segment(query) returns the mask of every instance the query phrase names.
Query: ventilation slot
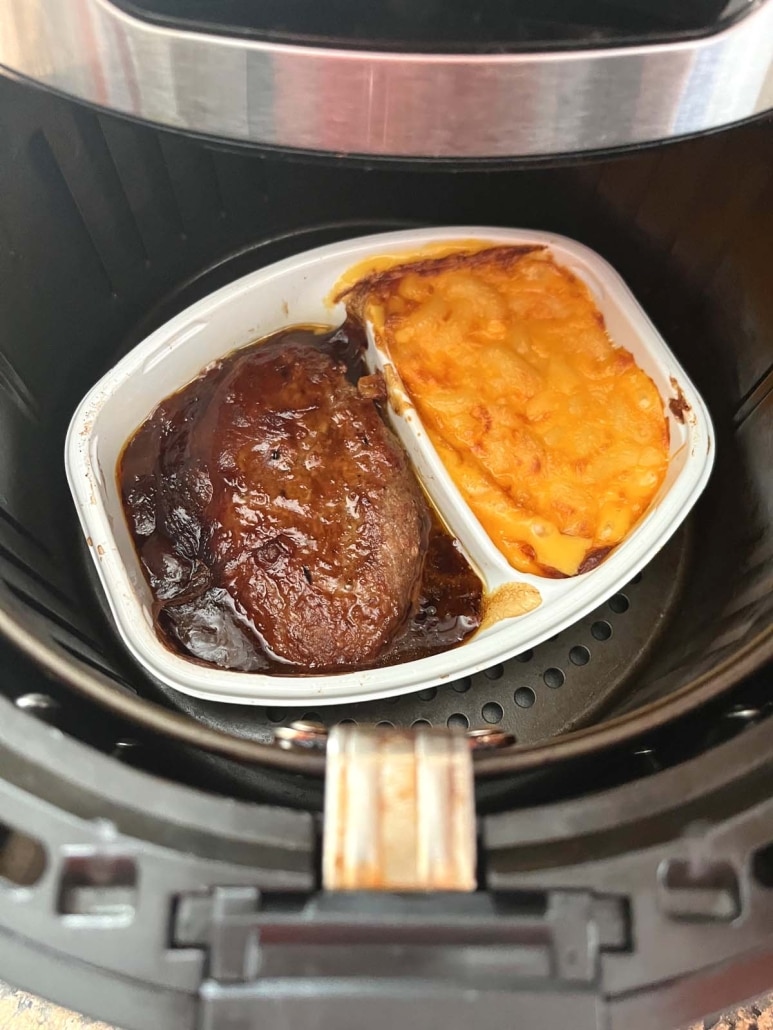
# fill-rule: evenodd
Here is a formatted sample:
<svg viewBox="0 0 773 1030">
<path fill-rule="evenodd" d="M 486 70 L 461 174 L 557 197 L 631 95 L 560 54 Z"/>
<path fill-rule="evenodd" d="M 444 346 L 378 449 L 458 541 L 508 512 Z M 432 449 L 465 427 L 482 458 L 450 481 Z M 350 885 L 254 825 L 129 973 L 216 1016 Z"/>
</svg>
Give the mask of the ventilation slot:
<svg viewBox="0 0 773 1030">
<path fill-rule="evenodd" d="M 67 232 L 73 255 L 74 267 L 83 267 L 83 273 L 91 279 L 94 275 L 99 276 L 104 293 L 109 295 L 113 293 L 113 285 L 89 230 L 49 141 L 43 132 L 38 131 L 30 139 L 29 151 L 31 160 L 38 174 L 46 184 L 50 204 L 60 212 L 62 232 Z"/>
<path fill-rule="evenodd" d="M 138 692 L 124 678 L 111 669 L 95 660 L 89 656 L 67 644 L 54 636 L 55 641 L 61 648 L 78 661 L 88 666 L 110 680 L 117 686 L 125 692 L 134 695 Z"/>
<path fill-rule="evenodd" d="M 19 536 L 27 541 L 46 556 L 50 559 L 53 557 L 49 548 L 33 534 L 9 512 L 4 507 L 0 505 L 0 519 L 9 525 Z"/>
<path fill-rule="evenodd" d="M 10 582 L 5 581 L 5 585 L 16 598 L 43 618 L 67 632 L 97 653 L 101 653 L 99 646 L 84 633 L 75 627 L 64 618 L 41 602 Z"/>
<path fill-rule="evenodd" d="M 37 403 L 21 377 L 4 354 L 0 353 L 0 387 L 14 404 L 19 412 L 27 419 L 37 425 L 40 421 L 39 409 Z"/>
<path fill-rule="evenodd" d="M 718 861 L 696 869 L 686 860 L 673 859 L 664 862 L 659 872 L 658 906 L 673 921 L 704 922 L 729 922 L 738 917 L 741 911 L 740 892 L 737 875 L 730 863 Z"/>
<path fill-rule="evenodd" d="M 137 867 L 133 856 L 94 854 L 68 858 L 65 862 L 61 877 L 58 901 L 58 910 L 61 915 L 78 917 L 80 922 L 86 920 L 109 925 L 124 926 L 133 919 L 136 906 L 137 890 Z"/>
<path fill-rule="evenodd" d="M 69 598 L 56 586 L 48 581 L 13 552 L 0 544 L 0 557 L 51 595 L 67 607 L 72 604 Z"/>
<path fill-rule="evenodd" d="M 752 857 L 751 866 L 753 875 L 757 882 L 763 887 L 767 889 L 773 889 L 773 843 L 769 843 L 755 851 Z"/>
</svg>

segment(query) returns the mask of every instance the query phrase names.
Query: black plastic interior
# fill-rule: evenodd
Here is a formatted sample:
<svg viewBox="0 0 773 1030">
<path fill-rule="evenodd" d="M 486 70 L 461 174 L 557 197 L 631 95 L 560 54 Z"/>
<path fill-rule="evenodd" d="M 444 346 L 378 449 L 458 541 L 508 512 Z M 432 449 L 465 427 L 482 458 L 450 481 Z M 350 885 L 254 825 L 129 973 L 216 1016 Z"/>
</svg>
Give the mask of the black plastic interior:
<svg viewBox="0 0 773 1030">
<path fill-rule="evenodd" d="M 699 35 L 714 31 L 753 6 L 754 0 L 679 0 L 546 0 L 378 0 L 332 0 L 326 3 L 304 0 L 117 0 L 117 5 L 136 15 L 174 28 L 242 35 L 280 42 L 362 47 L 379 46 L 390 49 L 510 51 L 530 47 L 563 47 L 651 42 Z"/>
<path fill-rule="evenodd" d="M 617 267 L 685 366 L 709 405 L 717 429 L 718 453 L 714 476 L 679 545 L 684 569 L 676 603 L 652 618 L 652 646 L 593 716 L 617 715 L 695 687 L 721 673 L 728 682 L 739 680 L 761 662 L 760 642 L 770 637 L 773 576 L 773 293 L 769 286 L 773 251 L 773 122 L 757 123 L 713 136 L 616 158 L 527 169 L 462 171 L 358 166 L 235 152 L 91 111 L 3 78 L 0 82 L 0 285 L 0 607 L 42 648 L 84 675 L 101 672 L 115 688 L 189 710 L 191 705 L 149 681 L 124 654 L 95 588 L 64 476 L 62 450 L 68 420 L 81 396 L 115 360 L 169 314 L 242 273 L 323 242 L 406 224 L 492 224 L 555 230 L 590 244 Z M 0 659 L 0 688 L 19 703 L 123 759 L 199 782 L 213 789 L 317 806 L 320 784 L 180 750 L 174 742 L 145 736 L 138 752 L 136 729 L 85 704 L 5 642 Z M 270 713 L 204 705 L 191 714 L 213 724 L 260 736 L 271 724 Z M 547 685 L 523 718 L 534 718 Z M 595 781 L 593 769 L 574 788 Z"/>
</svg>

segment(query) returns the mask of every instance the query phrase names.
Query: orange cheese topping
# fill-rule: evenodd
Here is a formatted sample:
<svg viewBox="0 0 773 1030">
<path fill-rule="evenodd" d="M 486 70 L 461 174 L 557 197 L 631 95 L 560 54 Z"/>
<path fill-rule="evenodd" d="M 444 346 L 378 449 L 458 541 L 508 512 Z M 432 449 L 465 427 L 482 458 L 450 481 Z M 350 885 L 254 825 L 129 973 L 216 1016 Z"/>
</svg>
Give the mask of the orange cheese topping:
<svg viewBox="0 0 773 1030">
<path fill-rule="evenodd" d="M 349 299 L 372 324 L 394 363 L 438 453 L 463 496 L 491 538 L 515 569 L 544 576 L 571 576 L 591 568 L 627 535 L 652 501 L 667 471 L 669 438 L 662 397 L 628 351 L 614 345 L 587 287 L 541 248 L 496 247 L 476 253 L 419 261 L 377 273 L 355 287 Z"/>
</svg>

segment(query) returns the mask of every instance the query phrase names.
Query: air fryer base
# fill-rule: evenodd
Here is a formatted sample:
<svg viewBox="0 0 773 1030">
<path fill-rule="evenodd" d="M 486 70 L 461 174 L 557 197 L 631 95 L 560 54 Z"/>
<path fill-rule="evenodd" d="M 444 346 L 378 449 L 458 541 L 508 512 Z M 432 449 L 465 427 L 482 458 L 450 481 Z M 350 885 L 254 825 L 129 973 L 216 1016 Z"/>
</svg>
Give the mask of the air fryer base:
<svg viewBox="0 0 773 1030">
<path fill-rule="evenodd" d="M 773 957 L 769 936 L 773 907 L 773 800 L 768 726 L 754 726 L 712 751 L 637 783 L 533 811 L 481 818 L 481 873 L 488 890 L 467 896 L 324 895 L 316 892 L 314 875 L 315 825 L 306 815 L 225 803 L 126 769 L 2 703 L 0 804 L 6 833 L 16 830 L 43 849 L 46 864 L 33 883 L 0 891 L 0 969 L 7 980 L 130 1030 L 158 1027 L 250 1028 L 258 1012 L 267 1026 L 360 1028 L 365 1005 L 375 1030 L 409 1019 L 413 1026 L 461 1028 L 526 1024 L 624 1030 L 676 1027 L 769 989 Z"/>
</svg>

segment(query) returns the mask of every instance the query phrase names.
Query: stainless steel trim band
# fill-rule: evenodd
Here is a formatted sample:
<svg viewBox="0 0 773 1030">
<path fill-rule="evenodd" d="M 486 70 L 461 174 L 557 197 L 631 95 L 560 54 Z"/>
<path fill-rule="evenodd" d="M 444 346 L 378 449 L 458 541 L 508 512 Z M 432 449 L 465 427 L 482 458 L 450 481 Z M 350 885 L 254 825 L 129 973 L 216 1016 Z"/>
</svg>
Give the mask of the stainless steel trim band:
<svg viewBox="0 0 773 1030">
<path fill-rule="evenodd" d="M 0 0 L 0 67 L 92 104 L 181 130 L 276 147 L 351 154 L 427 158 L 507 158 L 595 150 L 669 138 L 713 129 L 773 108 L 773 0 L 765 0 L 747 16 L 720 33 L 696 40 L 626 48 L 490 55 L 393 53 L 296 46 L 171 30 L 128 16 L 107 0 Z"/>
</svg>

